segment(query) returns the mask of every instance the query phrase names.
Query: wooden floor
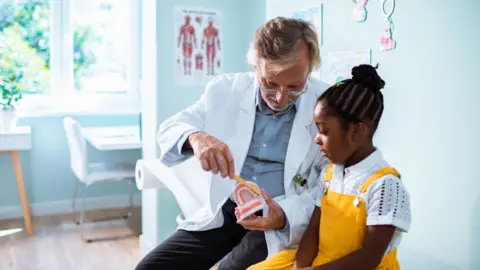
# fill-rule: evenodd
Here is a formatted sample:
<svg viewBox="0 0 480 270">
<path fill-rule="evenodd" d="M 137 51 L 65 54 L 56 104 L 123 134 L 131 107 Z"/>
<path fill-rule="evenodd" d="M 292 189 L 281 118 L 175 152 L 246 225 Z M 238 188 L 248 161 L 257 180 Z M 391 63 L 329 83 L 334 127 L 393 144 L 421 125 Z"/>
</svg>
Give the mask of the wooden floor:
<svg viewBox="0 0 480 270">
<path fill-rule="evenodd" d="M 22 231 L 6 235 L 9 229 L 23 228 L 23 220 L 8 220 L 0 221 L 0 270 L 6 270 L 123 270 L 133 270 L 140 258 L 138 237 L 131 237 L 118 240 L 88 243 L 83 242 L 80 233 L 80 227 L 74 223 L 72 214 L 63 216 L 43 217 L 33 218 L 35 234 L 30 238 Z M 111 236 L 115 234 L 127 234 L 134 231 L 138 234 L 140 226 L 140 210 L 138 207 L 128 222 L 124 220 L 104 221 L 86 225 L 86 237 Z M 87 214 L 87 219 L 121 214 L 125 210 L 114 209 L 91 212 Z"/>
</svg>

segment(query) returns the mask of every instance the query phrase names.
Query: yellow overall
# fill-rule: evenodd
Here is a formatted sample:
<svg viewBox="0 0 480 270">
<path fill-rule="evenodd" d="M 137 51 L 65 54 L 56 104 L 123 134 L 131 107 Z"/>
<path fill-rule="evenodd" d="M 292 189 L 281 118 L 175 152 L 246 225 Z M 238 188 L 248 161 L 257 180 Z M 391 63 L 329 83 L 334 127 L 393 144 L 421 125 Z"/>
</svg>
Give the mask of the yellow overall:
<svg viewBox="0 0 480 270">
<path fill-rule="evenodd" d="M 352 195 L 336 193 L 328 188 L 333 176 L 333 163 L 327 167 L 324 177 L 326 185 L 326 192 L 322 199 L 321 208 L 321 215 L 319 233 L 319 242 L 318 253 L 312 265 L 316 266 L 328 263 L 343 257 L 361 248 L 362 247 L 367 228 L 366 224 L 367 214 L 365 203 L 358 195 Z M 264 261 L 249 267 L 248 270 L 291 270 L 295 259 L 296 250 L 286 250 L 276 254 Z M 394 169 L 390 167 L 386 167 L 377 171 L 366 180 L 364 184 L 360 187 L 360 193 L 365 193 L 371 184 L 382 177 L 390 174 L 400 177 L 399 173 Z M 382 260 L 376 269 L 379 270 L 396 270 L 400 269 L 396 254 L 396 249 L 383 256 Z"/>
</svg>

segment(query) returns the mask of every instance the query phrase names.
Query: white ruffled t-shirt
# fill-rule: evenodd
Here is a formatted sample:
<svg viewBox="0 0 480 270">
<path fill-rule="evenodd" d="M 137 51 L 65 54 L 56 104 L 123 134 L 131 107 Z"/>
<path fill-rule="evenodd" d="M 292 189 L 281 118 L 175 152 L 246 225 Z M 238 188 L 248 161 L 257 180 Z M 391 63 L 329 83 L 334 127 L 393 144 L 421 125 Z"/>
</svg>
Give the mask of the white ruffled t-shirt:
<svg viewBox="0 0 480 270">
<path fill-rule="evenodd" d="M 408 192 L 400 179 L 392 175 L 386 175 L 371 184 L 365 193 L 360 193 L 360 196 L 366 204 L 367 214 L 367 226 L 382 225 L 391 225 L 397 228 L 386 252 L 387 253 L 398 247 L 401 241 L 402 233 L 408 231 L 411 223 L 410 201 Z M 389 166 L 382 156 L 381 151 L 377 150 L 360 162 L 347 168 L 341 165 L 335 165 L 333 169 L 333 176 L 329 186 L 330 190 L 341 194 L 358 195 L 361 186 L 371 175 L 380 169 Z M 321 207 L 321 197 L 316 200 L 317 206 Z M 323 181 L 325 169 L 320 176 Z"/>
</svg>

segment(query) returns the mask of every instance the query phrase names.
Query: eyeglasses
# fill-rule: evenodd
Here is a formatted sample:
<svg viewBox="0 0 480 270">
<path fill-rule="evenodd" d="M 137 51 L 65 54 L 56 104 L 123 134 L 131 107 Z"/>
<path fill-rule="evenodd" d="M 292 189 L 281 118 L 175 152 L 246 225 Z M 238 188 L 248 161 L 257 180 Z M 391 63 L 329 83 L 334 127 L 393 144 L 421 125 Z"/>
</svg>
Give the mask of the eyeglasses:
<svg viewBox="0 0 480 270">
<path fill-rule="evenodd" d="M 292 91 L 290 90 L 284 91 L 272 89 L 269 89 L 261 87 L 260 88 L 261 91 L 268 95 L 277 95 L 281 93 L 285 94 L 289 97 L 297 97 L 303 94 L 307 91 L 308 85 L 302 90 L 300 91 Z"/>
<path fill-rule="evenodd" d="M 281 90 L 281 86 L 279 85 L 269 85 L 268 81 L 264 78 L 263 79 L 262 75 L 258 69 L 257 71 L 257 75 L 259 79 L 259 87 L 262 92 L 268 95 L 275 95 L 275 96 L 281 93 L 285 94 L 286 95 L 290 98 L 295 98 L 303 94 L 307 91 L 308 87 L 308 85 L 309 77 L 306 78 L 304 82 L 296 87 L 291 88 L 293 87 L 288 88 L 283 91 Z M 304 89 L 297 89 L 301 87 Z"/>
</svg>

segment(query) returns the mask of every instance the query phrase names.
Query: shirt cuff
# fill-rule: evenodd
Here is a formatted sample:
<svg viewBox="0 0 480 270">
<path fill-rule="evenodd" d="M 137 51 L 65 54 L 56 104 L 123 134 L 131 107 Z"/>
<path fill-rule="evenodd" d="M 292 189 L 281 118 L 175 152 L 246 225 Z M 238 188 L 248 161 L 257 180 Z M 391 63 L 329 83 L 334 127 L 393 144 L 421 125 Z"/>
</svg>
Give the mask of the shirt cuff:
<svg viewBox="0 0 480 270">
<path fill-rule="evenodd" d="M 315 199 L 315 204 L 317 207 L 321 207 L 321 204 L 322 198 L 320 195 L 319 197 Z"/>
<path fill-rule="evenodd" d="M 290 225 L 287 217 L 286 220 L 285 226 L 284 228 L 279 230 L 281 233 L 288 233 L 290 230 Z"/>
<path fill-rule="evenodd" d="M 184 133 L 177 143 L 177 146 L 173 148 L 172 149 L 172 154 L 179 156 L 191 155 L 194 152 L 190 149 L 186 150 L 183 149 L 183 147 L 189 136 L 193 133 L 200 131 L 201 130 L 195 129 L 193 130 L 191 130 Z"/>
</svg>

